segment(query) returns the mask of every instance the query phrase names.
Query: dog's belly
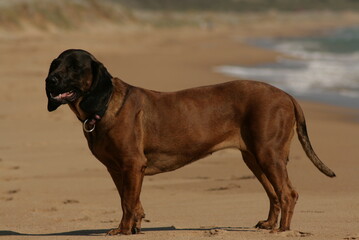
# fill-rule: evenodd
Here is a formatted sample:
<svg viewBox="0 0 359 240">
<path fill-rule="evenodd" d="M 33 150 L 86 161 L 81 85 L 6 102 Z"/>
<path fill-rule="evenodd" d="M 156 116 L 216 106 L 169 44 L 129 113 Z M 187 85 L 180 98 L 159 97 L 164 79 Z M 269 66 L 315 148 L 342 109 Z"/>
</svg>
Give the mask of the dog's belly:
<svg viewBox="0 0 359 240">
<path fill-rule="evenodd" d="M 196 160 L 188 156 L 177 154 L 179 155 L 172 155 L 164 153 L 152 153 L 154 154 L 150 154 L 146 155 L 148 162 L 147 167 L 145 171 L 145 175 L 152 175 L 164 172 L 172 171 L 177 169 L 187 164 Z"/>
<path fill-rule="evenodd" d="M 145 171 L 145 175 L 153 175 L 164 172 L 172 171 L 184 166 L 195 161 L 203 158 L 217 151 L 228 148 L 234 148 L 242 150 L 246 149 L 245 148 L 245 144 L 238 135 L 236 137 L 234 135 L 221 142 L 209 147 L 203 146 L 194 151 L 180 151 L 175 149 L 171 149 L 174 151 L 168 151 L 164 152 L 158 151 L 152 151 L 145 154 L 147 161 L 147 167 Z"/>
</svg>

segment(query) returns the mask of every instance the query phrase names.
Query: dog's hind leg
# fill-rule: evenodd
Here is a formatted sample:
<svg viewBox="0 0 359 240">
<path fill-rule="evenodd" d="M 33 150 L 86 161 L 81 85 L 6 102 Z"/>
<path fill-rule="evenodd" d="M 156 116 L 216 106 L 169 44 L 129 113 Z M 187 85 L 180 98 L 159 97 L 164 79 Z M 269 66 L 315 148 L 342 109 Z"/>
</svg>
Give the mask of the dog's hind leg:
<svg viewBox="0 0 359 240">
<path fill-rule="evenodd" d="M 284 156 L 280 151 L 262 149 L 262 150 L 255 154 L 258 161 L 258 164 L 272 185 L 278 197 L 280 205 L 281 211 L 281 217 L 279 231 L 285 231 L 290 229 L 290 225 L 294 210 L 295 205 L 298 198 L 298 193 L 294 189 L 289 179 L 286 167 L 287 161 L 288 156 Z"/>
<path fill-rule="evenodd" d="M 246 151 L 242 151 L 243 160 L 249 168 L 257 178 L 262 185 L 266 192 L 268 196 L 270 203 L 270 207 L 268 216 L 267 220 L 263 220 L 258 222 L 256 225 L 257 228 L 266 229 L 273 229 L 277 226 L 278 216 L 280 212 L 280 206 L 278 198 L 276 193 L 272 185 L 267 178 L 257 163 L 256 159 L 255 158 L 251 153 Z"/>
</svg>

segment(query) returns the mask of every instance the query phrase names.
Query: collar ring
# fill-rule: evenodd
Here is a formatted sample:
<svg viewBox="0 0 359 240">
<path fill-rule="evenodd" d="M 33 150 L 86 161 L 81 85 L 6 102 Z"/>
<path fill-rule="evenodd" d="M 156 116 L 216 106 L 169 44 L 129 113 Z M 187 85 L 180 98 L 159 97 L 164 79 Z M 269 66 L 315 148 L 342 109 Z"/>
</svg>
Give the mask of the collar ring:
<svg viewBox="0 0 359 240">
<path fill-rule="evenodd" d="M 93 132 L 96 126 L 97 125 L 93 124 L 93 127 L 89 129 L 86 127 L 86 125 L 89 120 L 90 119 L 86 119 L 83 123 L 83 129 L 86 133 L 90 133 Z"/>
</svg>

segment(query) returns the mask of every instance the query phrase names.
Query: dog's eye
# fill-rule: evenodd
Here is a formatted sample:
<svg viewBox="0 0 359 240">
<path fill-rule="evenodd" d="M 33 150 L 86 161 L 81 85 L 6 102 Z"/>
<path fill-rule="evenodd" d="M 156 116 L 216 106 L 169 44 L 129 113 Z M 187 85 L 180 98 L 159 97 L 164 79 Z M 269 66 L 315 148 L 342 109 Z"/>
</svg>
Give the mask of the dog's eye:
<svg viewBox="0 0 359 240">
<path fill-rule="evenodd" d="M 68 66 L 67 71 L 70 72 L 68 71 L 75 72 L 80 68 L 76 65 L 74 64 L 73 64 L 72 64 Z"/>
</svg>

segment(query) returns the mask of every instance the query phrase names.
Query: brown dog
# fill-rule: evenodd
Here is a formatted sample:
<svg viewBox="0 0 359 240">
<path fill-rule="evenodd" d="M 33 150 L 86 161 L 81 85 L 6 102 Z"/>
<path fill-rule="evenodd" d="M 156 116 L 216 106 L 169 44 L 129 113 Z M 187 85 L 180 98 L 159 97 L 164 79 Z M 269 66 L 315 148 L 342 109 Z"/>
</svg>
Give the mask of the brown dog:
<svg viewBox="0 0 359 240">
<path fill-rule="evenodd" d="M 164 93 L 147 90 L 129 85 L 117 78 L 113 78 L 102 64 L 89 53 L 82 50 L 66 50 L 52 62 L 46 82 L 46 91 L 48 99 L 48 110 L 53 111 L 63 104 L 68 104 L 77 117 L 83 124 L 84 131 L 90 150 L 107 168 L 116 185 L 121 198 L 123 216 L 119 227 L 110 231 L 110 235 L 138 233 L 141 228 L 141 221 L 144 216 L 144 211 L 140 202 L 140 193 L 144 175 L 151 175 L 174 170 L 219 150 L 227 148 L 235 148 L 241 151 L 245 162 L 262 184 L 270 200 L 270 207 L 268 219 L 257 223 L 256 228 L 275 229 L 280 211 L 281 217 L 279 231 L 289 230 L 291 220 L 298 195 L 292 186 L 286 170 L 291 140 L 294 134 L 295 124 L 299 139 L 308 157 L 321 172 L 330 177 L 335 177 L 334 173 L 320 161 L 312 149 L 307 133 L 303 112 L 297 102 L 288 94 L 270 85 L 252 81 L 236 81 L 210 86 L 196 88 L 170 93 Z"/>
</svg>

